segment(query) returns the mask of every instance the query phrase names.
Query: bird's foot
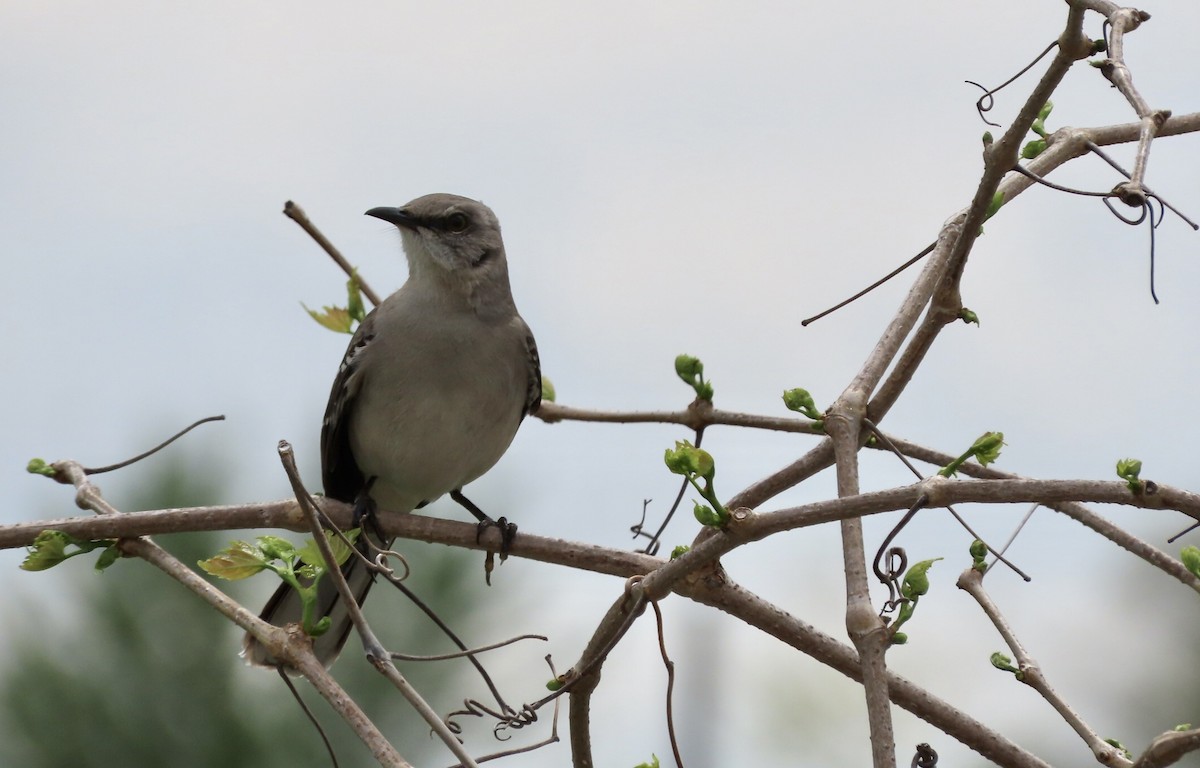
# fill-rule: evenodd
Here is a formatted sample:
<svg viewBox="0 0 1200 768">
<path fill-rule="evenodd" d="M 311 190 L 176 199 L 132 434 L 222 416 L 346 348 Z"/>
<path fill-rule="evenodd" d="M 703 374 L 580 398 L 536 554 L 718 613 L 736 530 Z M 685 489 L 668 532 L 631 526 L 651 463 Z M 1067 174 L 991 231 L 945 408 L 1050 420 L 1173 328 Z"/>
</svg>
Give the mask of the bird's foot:
<svg viewBox="0 0 1200 768">
<path fill-rule="evenodd" d="M 517 528 L 515 524 L 508 521 L 505 517 L 500 517 L 497 521 L 486 517 L 477 524 L 476 542 L 479 543 L 486 529 L 494 527 L 500 529 L 501 541 L 499 552 L 501 562 L 506 560 L 511 549 L 512 543 L 515 539 Z M 490 579 L 494 566 L 496 553 L 489 548 L 486 552 L 484 568 L 485 572 L 485 582 L 490 586 Z"/>
</svg>

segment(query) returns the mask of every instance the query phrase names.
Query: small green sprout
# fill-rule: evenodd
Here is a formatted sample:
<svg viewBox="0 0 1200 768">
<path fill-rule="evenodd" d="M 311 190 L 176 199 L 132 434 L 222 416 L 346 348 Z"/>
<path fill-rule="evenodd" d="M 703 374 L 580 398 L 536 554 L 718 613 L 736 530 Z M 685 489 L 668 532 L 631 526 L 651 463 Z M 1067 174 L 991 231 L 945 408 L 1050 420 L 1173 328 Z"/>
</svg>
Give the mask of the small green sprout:
<svg viewBox="0 0 1200 768">
<path fill-rule="evenodd" d="M 328 570 L 314 539 L 310 539 L 299 549 L 286 539 L 269 535 L 256 538 L 254 545 L 243 541 L 233 541 L 226 548 L 210 558 L 198 562 L 199 566 L 209 574 L 227 580 L 242 580 L 265 570 L 271 570 L 298 592 L 302 601 L 302 625 L 306 634 L 315 637 L 327 631 L 332 622 L 328 616 L 316 619 L 317 582 Z M 325 534 L 336 563 L 340 566 L 351 556 L 351 547 L 327 531 Z M 353 543 L 359 534 L 359 528 L 346 532 L 346 538 Z"/>
<path fill-rule="evenodd" d="M 791 411 L 799 413 L 814 421 L 822 422 L 824 414 L 817 409 L 814 399 L 806 389 L 800 388 L 793 388 L 784 391 L 782 398 L 785 405 Z"/>
<path fill-rule="evenodd" d="M 324 306 L 321 311 L 314 310 L 301 303 L 304 308 L 316 322 L 328 329 L 336 332 L 349 334 L 353 333 L 355 326 L 365 318 L 366 313 L 363 301 L 357 270 L 355 268 L 346 284 L 348 298 L 346 307 Z"/>
<path fill-rule="evenodd" d="M 695 502 L 694 512 L 698 521 L 707 526 L 718 527 L 727 523 L 731 516 L 716 496 L 713 484 L 713 478 L 715 474 L 715 462 L 708 452 L 694 446 L 687 441 L 677 441 L 674 449 L 666 449 L 664 457 L 664 462 L 672 473 L 682 475 L 702 496 L 709 505 L 702 504 Z"/>
<path fill-rule="evenodd" d="M 696 394 L 697 398 L 712 403 L 714 391 L 711 381 L 704 379 L 703 374 L 703 364 L 698 358 L 685 354 L 681 354 L 675 358 L 675 370 L 680 379 L 693 388 Z"/>
<path fill-rule="evenodd" d="M 27 549 L 27 555 L 19 567 L 27 571 L 40 571 L 52 568 L 73 557 L 99 549 L 103 550 L 95 566 L 96 570 L 102 571 L 114 563 L 121 555 L 114 539 L 92 540 L 78 539 L 62 531 L 43 530 Z"/>
<path fill-rule="evenodd" d="M 909 635 L 897 630 L 912 618 L 920 598 L 928 592 L 930 585 L 928 574 L 928 570 L 934 563 L 944 558 L 934 558 L 916 563 L 910 567 L 903 578 L 900 591 L 903 599 L 900 604 L 899 612 L 895 620 L 890 626 L 891 644 L 896 645 L 906 644 Z"/>
<path fill-rule="evenodd" d="M 1128 458 L 1117 461 L 1116 470 L 1118 477 L 1126 481 L 1127 485 L 1133 494 L 1141 494 L 1145 487 L 1144 482 L 1140 480 L 1139 476 L 1142 469 L 1142 462 L 1137 459 Z"/>
<path fill-rule="evenodd" d="M 991 654 L 990 659 L 992 666 L 1000 670 L 1013 673 L 1016 679 L 1020 681 L 1024 679 L 1023 673 L 1013 662 L 1011 658 L 1003 653 L 999 652 L 995 652 Z"/>
<path fill-rule="evenodd" d="M 940 470 L 938 474 L 944 477 L 950 477 L 956 474 L 959 468 L 969 459 L 974 458 L 983 466 L 987 466 L 995 461 L 999 456 L 1001 447 L 1004 445 L 1002 432 L 987 432 L 975 441 L 971 447 L 954 461 Z"/>
<path fill-rule="evenodd" d="M 1200 548 L 1190 545 L 1184 547 L 1181 551 L 1180 558 L 1185 567 L 1195 576 L 1200 577 Z"/>
</svg>

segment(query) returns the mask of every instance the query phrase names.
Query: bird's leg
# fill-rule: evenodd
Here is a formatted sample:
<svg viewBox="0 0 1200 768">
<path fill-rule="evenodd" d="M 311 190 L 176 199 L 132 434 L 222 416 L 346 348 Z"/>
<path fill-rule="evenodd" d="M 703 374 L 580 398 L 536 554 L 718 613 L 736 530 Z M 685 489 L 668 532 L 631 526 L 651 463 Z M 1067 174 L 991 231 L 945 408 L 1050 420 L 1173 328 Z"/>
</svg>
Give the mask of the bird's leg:
<svg viewBox="0 0 1200 768">
<path fill-rule="evenodd" d="M 477 544 L 482 535 L 483 531 L 490 527 L 500 528 L 501 538 L 500 558 L 502 562 L 507 558 L 517 531 L 517 526 L 509 521 L 504 517 L 494 520 L 463 495 L 460 489 L 454 489 L 450 494 L 452 499 L 472 514 L 479 521 L 477 531 Z"/>
<path fill-rule="evenodd" d="M 372 557 L 370 553 L 370 545 L 367 538 L 368 531 L 377 542 L 383 542 L 387 540 L 379 524 L 376 503 L 369 493 L 376 478 L 371 478 L 366 483 L 355 499 L 352 518 L 353 526 L 361 529 L 362 533 L 357 545 L 361 553 L 370 560 Z"/>
</svg>

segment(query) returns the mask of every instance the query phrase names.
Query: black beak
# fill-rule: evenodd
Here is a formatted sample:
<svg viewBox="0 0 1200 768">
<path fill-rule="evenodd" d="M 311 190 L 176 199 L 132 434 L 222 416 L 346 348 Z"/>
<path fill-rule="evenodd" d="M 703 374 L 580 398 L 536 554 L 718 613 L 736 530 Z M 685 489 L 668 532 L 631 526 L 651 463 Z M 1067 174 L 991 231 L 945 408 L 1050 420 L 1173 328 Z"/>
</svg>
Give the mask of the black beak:
<svg viewBox="0 0 1200 768">
<path fill-rule="evenodd" d="M 415 229 L 418 224 L 418 220 L 405 210 L 394 207 L 377 207 L 366 211 L 365 215 L 371 216 L 388 222 L 398 227 L 409 229 Z"/>
</svg>

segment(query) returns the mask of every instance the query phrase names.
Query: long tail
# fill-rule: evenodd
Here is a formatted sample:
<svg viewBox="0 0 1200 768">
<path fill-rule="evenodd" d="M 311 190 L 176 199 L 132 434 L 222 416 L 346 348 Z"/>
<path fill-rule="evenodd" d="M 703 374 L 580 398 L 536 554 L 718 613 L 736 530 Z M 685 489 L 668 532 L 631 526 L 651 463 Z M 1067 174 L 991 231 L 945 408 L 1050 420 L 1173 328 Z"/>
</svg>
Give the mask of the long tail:
<svg viewBox="0 0 1200 768">
<path fill-rule="evenodd" d="M 314 653 L 327 668 L 336 660 L 347 640 L 352 627 L 348 612 L 331 579 L 321 579 L 318 588 L 317 616 L 329 616 L 332 622 L 328 631 L 313 640 Z M 302 604 L 297 592 L 286 584 L 281 584 L 261 612 L 260 618 L 277 626 L 300 622 Z M 352 557 L 342 568 L 343 574 L 359 605 L 363 604 L 375 577 L 357 557 Z M 249 633 L 244 636 L 242 656 L 248 663 L 256 666 L 277 667 L 278 663 L 261 643 Z M 389 549 L 392 542 L 388 542 L 382 549 Z"/>
</svg>

